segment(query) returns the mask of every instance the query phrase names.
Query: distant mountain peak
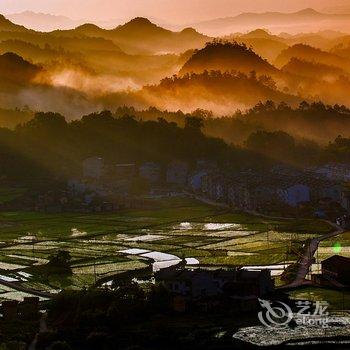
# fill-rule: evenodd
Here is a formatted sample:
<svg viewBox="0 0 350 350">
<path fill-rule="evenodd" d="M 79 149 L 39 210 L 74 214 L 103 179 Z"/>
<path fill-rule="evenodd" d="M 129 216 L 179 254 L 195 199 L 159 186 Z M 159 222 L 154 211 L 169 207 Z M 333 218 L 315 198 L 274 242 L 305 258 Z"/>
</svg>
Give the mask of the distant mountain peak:
<svg viewBox="0 0 350 350">
<path fill-rule="evenodd" d="M 295 13 L 298 13 L 296 14 L 307 15 L 317 15 L 321 14 L 321 13 L 312 8 L 306 8 L 301 10 Z"/>
<path fill-rule="evenodd" d="M 77 27 L 76 26 L 76 30 L 83 31 L 94 31 L 101 30 L 101 28 L 94 24 L 90 23 L 86 23 L 84 24 Z"/>
<path fill-rule="evenodd" d="M 2 57 L 2 58 L 11 60 L 17 63 L 21 63 L 28 62 L 24 60 L 24 58 L 16 53 L 12 52 L 6 52 L 0 56 Z"/>
<path fill-rule="evenodd" d="M 200 73 L 206 70 L 211 72 L 211 70 L 224 72 L 233 70 L 248 73 L 252 71 L 256 71 L 263 74 L 274 73 L 278 70 L 277 69 L 264 60 L 252 50 L 243 44 L 226 42 L 213 42 L 207 43 L 204 48 L 195 52 L 189 60 L 185 64 L 180 71 L 180 74 L 192 73 Z"/>
<path fill-rule="evenodd" d="M 181 32 L 182 34 L 186 34 L 190 35 L 194 34 L 195 35 L 199 34 L 195 29 L 191 27 L 186 27 L 188 28 L 184 28 Z"/>
<path fill-rule="evenodd" d="M 256 29 L 248 33 L 247 35 L 266 37 L 267 37 L 271 36 L 270 32 L 268 30 L 260 28 Z"/>
<path fill-rule="evenodd" d="M 136 17 L 125 24 L 125 26 L 135 26 L 133 25 L 142 26 L 156 26 L 155 24 L 151 22 L 148 18 L 142 17 Z"/>
<path fill-rule="evenodd" d="M 131 35 L 134 37 L 143 37 L 146 35 L 166 35 L 169 31 L 157 25 L 152 22 L 147 18 L 141 17 L 136 17 L 128 22 L 115 28 L 114 31 L 117 32 L 122 33 L 126 35 Z"/>
</svg>

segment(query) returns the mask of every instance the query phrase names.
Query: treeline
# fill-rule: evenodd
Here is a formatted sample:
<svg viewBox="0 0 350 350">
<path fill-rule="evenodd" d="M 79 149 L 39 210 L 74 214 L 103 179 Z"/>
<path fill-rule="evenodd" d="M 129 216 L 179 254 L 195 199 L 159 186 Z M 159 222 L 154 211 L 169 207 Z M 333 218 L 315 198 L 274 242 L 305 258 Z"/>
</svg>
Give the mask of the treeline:
<svg viewBox="0 0 350 350">
<path fill-rule="evenodd" d="M 228 142 L 242 144 L 252 132 L 259 130 L 272 131 L 283 131 L 292 135 L 297 138 L 305 138 L 324 145 L 333 140 L 339 135 L 350 136 L 350 109 L 343 105 L 326 105 L 321 102 L 314 102 L 310 103 L 303 101 L 296 107 L 293 108 L 284 102 L 277 104 L 272 101 L 267 101 L 264 103 L 259 103 L 252 108 L 245 111 L 238 111 L 232 115 L 222 118 L 206 119 L 204 129 L 207 134 L 212 136 L 221 137 Z"/>
<path fill-rule="evenodd" d="M 212 105 L 211 109 L 218 114 L 220 110 L 231 111 L 237 109 L 237 106 L 252 106 L 258 101 L 272 100 L 279 102 L 286 101 L 291 104 L 299 103 L 302 99 L 277 89 L 277 85 L 274 79 L 265 74 L 259 75 L 254 71 L 246 73 L 232 71 L 226 72 L 222 72 L 219 70 L 206 70 L 201 73 L 187 73 L 182 76 L 177 75 L 172 77 L 163 79 L 159 85 L 147 86 L 143 88 L 141 96 L 150 96 L 156 105 L 163 109 L 170 108 L 174 109 L 175 105 L 188 110 L 188 105 L 195 106 L 205 106 Z"/>
<path fill-rule="evenodd" d="M 331 162 L 348 163 L 350 160 L 350 138 L 345 138 L 339 135 L 334 141 L 323 147 L 312 141 L 305 139 L 296 139 L 290 135 L 282 131 L 275 131 L 271 132 L 267 131 L 258 131 L 251 134 L 245 142 L 245 147 L 249 150 L 280 162 L 284 162 L 290 164 L 303 167 L 306 166 L 322 164 Z"/>
<path fill-rule="evenodd" d="M 291 135 L 297 139 L 306 139 L 311 140 L 321 145 L 325 145 L 332 141 L 338 136 L 350 137 L 350 110 L 347 106 L 338 104 L 332 105 L 328 105 L 321 102 L 311 102 L 303 101 L 295 107 L 291 106 L 284 102 L 277 104 L 269 100 L 265 102 L 260 102 L 253 107 L 244 111 L 238 110 L 234 113 L 230 115 L 222 117 L 215 117 L 211 111 L 198 109 L 189 114 L 179 111 L 175 112 L 163 111 L 153 107 L 145 110 L 137 110 L 132 107 L 120 107 L 115 111 L 115 115 L 120 116 L 125 114 L 134 115 L 138 118 L 146 120 L 156 120 L 159 118 L 163 118 L 169 121 L 175 122 L 182 127 L 187 116 L 195 116 L 203 119 L 203 132 L 210 136 L 222 138 L 228 143 L 243 145 L 251 133 L 261 130 L 268 131 L 283 131 Z"/>
<path fill-rule="evenodd" d="M 68 122 L 62 115 L 54 113 L 36 113 L 32 120 L 18 125 L 14 130 L 4 128 L 0 129 L 0 169 L 2 178 L 15 182 L 44 183 L 51 180 L 66 180 L 80 174 L 82 160 L 92 156 L 100 156 L 110 163 L 139 163 L 151 161 L 165 164 L 173 160 L 183 160 L 192 165 L 199 159 L 214 160 L 228 171 L 242 167 L 252 167 L 257 169 L 263 166 L 270 166 L 272 162 L 284 162 L 301 167 L 332 161 L 346 162 L 350 160 L 350 138 L 338 136 L 330 143 L 321 145 L 307 138 L 296 137 L 281 130 L 247 129 L 243 132 L 247 135 L 238 147 L 221 139 L 207 136 L 202 131 L 211 132 L 207 129 L 212 125 L 228 128 L 235 124 L 243 125 L 243 114 L 237 119 L 212 119 L 207 112 L 199 110 L 191 114 L 173 113 L 163 114 L 164 117 L 171 116 L 172 122 L 160 117 L 155 120 L 144 120 L 140 118 L 151 114 L 157 118 L 158 110 L 150 110 L 133 114 L 131 110 L 125 108 L 119 110 L 114 114 L 108 111 L 86 115 L 79 120 Z M 309 105 L 304 103 L 297 110 L 286 107 L 291 115 L 299 113 L 312 116 L 311 109 L 320 109 L 326 120 L 328 113 L 348 118 L 350 114 L 348 109 L 342 106 L 324 107 L 317 104 Z M 263 115 L 269 111 L 273 114 L 281 107 L 266 103 L 256 107 L 246 113 L 244 117 Z M 243 129 L 233 128 L 231 138 L 235 132 L 242 139 Z M 322 125 L 322 120 L 315 117 L 314 122 Z M 179 120 L 179 126 L 174 120 Z"/>
<path fill-rule="evenodd" d="M 136 163 L 150 161 L 165 163 L 174 160 L 183 160 L 191 164 L 200 159 L 215 160 L 221 164 L 230 163 L 245 164 L 249 162 L 254 163 L 256 156 L 250 157 L 247 151 L 226 144 L 223 140 L 206 136 L 201 132 L 202 120 L 196 117 L 187 116 L 183 127 L 179 127 L 176 123 L 160 119 L 156 121 L 143 121 L 129 115 L 118 117 L 107 111 L 87 115 L 76 121 L 67 122 L 62 115 L 53 113 L 37 113 L 33 119 L 17 126 L 14 130 L 0 129 L 0 155 L 1 173 L 8 179 L 14 181 L 35 181 L 39 183 L 52 179 L 60 179 L 64 180 L 80 174 L 82 160 L 92 156 L 102 156 L 107 162 L 124 163 Z"/>
</svg>

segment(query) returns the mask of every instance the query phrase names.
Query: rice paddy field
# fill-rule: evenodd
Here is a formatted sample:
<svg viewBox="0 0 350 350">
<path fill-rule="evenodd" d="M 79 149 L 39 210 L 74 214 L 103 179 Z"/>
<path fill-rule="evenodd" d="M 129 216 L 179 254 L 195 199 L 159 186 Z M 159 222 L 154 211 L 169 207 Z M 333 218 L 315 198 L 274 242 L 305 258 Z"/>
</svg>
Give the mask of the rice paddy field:
<svg viewBox="0 0 350 350">
<path fill-rule="evenodd" d="M 308 287 L 291 291 L 289 294 L 292 299 L 307 300 L 311 301 L 314 303 L 318 302 L 327 301 L 329 310 L 350 310 L 350 291 L 346 290 L 340 290 L 320 288 L 310 286 Z"/>
<path fill-rule="evenodd" d="M 319 261 L 326 259 L 335 254 L 341 255 L 346 257 L 350 257 L 350 230 L 337 236 L 330 238 L 326 240 L 323 240 L 319 246 L 317 253 L 317 257 Z"/>
<path fill-rule="evenodd" d="M 302 244 L 308 239 L 328 232 L 333 229 L 322 221 L 312 220 L 272 220 L 241 213 L 234 213 L 187 198 L 172 198 L 160 201 L 153 210 L 129 210 L 111 214 L 90 214 L 66 213 L 54 214 L 23 212 L 0 212 L 0 279 L 11 279 L 26 287 L 37 290 L 54 292 L 64 288 L 80 288 L 89 286 L 101 279 L 150 266 L 155 260 L 160 265 L 172 260 L 186 258 L 190 261 L 207 266 L 260 265 L 278 264 L 295 261 L 298 257 L 290 251 L 291 245 Z M 72 259 L 71 263 L 72 275 L 53 275 L 45 273 L 45 266 L 51 254 L 61 248 L 70 252 Z M 12 297 L 15 292 L 1 289 L 0 285 L 0 300 Z"/>
</svg>

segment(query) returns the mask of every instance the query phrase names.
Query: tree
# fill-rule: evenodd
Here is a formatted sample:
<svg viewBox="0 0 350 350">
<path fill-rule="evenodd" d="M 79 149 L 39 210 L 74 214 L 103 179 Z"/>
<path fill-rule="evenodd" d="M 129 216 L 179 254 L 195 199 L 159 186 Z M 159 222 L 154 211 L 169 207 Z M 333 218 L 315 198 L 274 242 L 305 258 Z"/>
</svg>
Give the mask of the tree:
<svg viewBox="0 0 350 350">
<path fill-rule="evenodd" d="M 310 104 L 308 102 L 304 101 L 302 101 L 299 105 L 299 110 L 304 111 L 309 109 L 310 108 Z"/>
<path fill-rule="evenodd" d="M 71 260 L 71 256 L 69 252 L 65 250 L 58 250 L 58 251 L 54 253 L 49 257 L 49 261 L 47 265 L 47 266 L 51 272 L 58 273 L 67 273 L 71 272 L 70 262 Z"/>
<path fill-rule="evenodd" d="M 39 112 L 35 114 L 33 119 L 23 125 L 19 126 L 18 129 L 20 130 L 24 129 L 24 130 L 28 129 L 41 131 L 45 132 L 48 131 L 52 131 L 57 132 L 68 125 L 65 119 L 62 115 L 58 113 L 49 112 L 45 113 L 43 112 Z"/>
<path fill-rule="evenodd" d="M 187 116 L 185 119 L 185 129 L 190 130 L 194 132 L 200 133 L 204 125 L 203 120 L 202 118 L 191 116 Z"/>
</svg>

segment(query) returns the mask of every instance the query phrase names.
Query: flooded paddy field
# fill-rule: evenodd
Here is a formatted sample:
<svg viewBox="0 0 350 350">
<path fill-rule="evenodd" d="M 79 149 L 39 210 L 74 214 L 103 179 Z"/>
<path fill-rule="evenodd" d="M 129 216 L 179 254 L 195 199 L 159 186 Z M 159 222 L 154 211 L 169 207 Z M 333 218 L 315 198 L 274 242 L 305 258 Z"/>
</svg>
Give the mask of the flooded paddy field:
<svg viewBox="0 0 350 350">
<path fill-rule="evenodd" d="M 166 200 L 154 210 L 131 210 L 110 214 L 88 214 L 66 213 L 54 214 L 19 212 L 0 213 L 0 275 L 14 279 L 26 287 L 43 291 L 50 291 L 65 288 L 82 288 L 93 284 L 99 279 L 125 272 L 143 268 L 155 263 L 161 268 L 171 262 L 186 258 L 189 264 L 218 267 L 240 265 L 280 265 L 297 258 L 288 251 L 290 244 L 302 244 L 307 240 L 332 230 L 326 223 L 315 220 L 271 220 L 240 213 L 232 213 L 187 198 Z M 69 251 L 71 258 L 72 275 L 54 275 L 45 273 L 45 266 L 50 259 L 50 255 L 60 249 Z"/>
</svg>

